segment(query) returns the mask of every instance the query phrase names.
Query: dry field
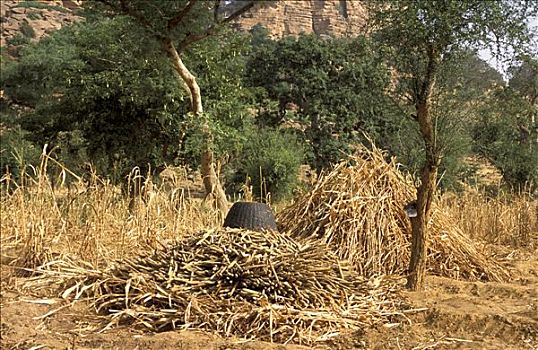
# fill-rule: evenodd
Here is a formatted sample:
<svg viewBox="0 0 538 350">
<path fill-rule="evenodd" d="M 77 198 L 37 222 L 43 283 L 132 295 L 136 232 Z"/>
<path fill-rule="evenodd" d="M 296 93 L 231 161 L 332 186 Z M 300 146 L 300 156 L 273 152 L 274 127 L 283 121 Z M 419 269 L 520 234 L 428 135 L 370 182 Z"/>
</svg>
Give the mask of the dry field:
<svg viewBox="0 0 538 350">
<path fill-rule="evenodd" d="M 267 306 L 249 309 L 250 314 L 240 317 L 235 304 L 212 303 L 200 296 L 198 306 L 188 303 L 179 314 L 193 324 L 179 327 L 187 330 L 150 331 L 151 326 L 172 324 L 166 313 L 151 313 L 146 300 L 123 310 L 122 317 L 115 319 L 105 312 L 97 313 L 95 298 L 110 293 L 103 299 L 118 308 L 129 299 L 113 289 L 132 291 L 151 287 L 152 272 L 142 273 L 147 266 L 154 266 L 155 251 L 168 258 L 168 250 L 162 250 L 162 243 L 184 239 L 182 249 L 200 249 L 196 254 L 206 254 L 216 246 L 192 239 L 201 231 L 217 245 L 227 246 L 226 234 L 216 235 L 221 219 L 208 203 L 194 196 L 200 189 L 199 182 L 181 178 L 173 185 L 174 191 L 153 186 L 133 202 L 125 198 L 119 190 L 95 177 L 68 187 L 61 181 L 69 172 L 65 168 L 52 183 L 43 175 L 53 165 L 48 158 L 16 185 L 7 177 L 2 180 L 1 217 L 1 349 L 372 349 L 538 349 L 538 202 L 526 194 L 506 194 L 494 199 L 471 189 L 461 196 L 446 195 L 438 200 L 438 211 L 458 225 L 459 229 L 476 243 L 475 250 L 511 276 L 483 281 L 477 277 L 480 271 L 472 270 L 460 279 L 450 278 L 458 263 L 443 264 L 443 245 L 436 246 L 435 276 L 428 276 L 426 290 L 419 292 L 405 292 L 403 278 L 393 275 L 389 278 L 373 273 L 367 278 L 359 277 L 351 268 L 340 266 L 336 256 L 341 254 L 341 244 L 335 254 L 326 252 L 328 246 L 293 242 L 277 237 L 242 233 L 244 249 L 258 249 L 250 257 L 271 246 L 272 259 L 280 264 L 276 279 L 280 286 L 287 286 L 283 276 L 303 284 L 301 274 L 306 274 L 322 284 L 310 289 L 304 303 L 312 302 L 325 311 L 314 312 L 299 310 L 295 313 L 284 311 L 263 313 Z M 359 265 L 360 269 L 375 267 L 387 272 L 401 272 L 398 257 L 407 257 L 395 242 L 390 254 L 384 254 L 382 246 L 372 246 L 392 264 L 390 269 L 373 258 L 379 264 Z M 116 271 L 125 271 L 127 263 L 114 270 L 109 269 L 113 261 L 128 262 L 138 269 L 138 285 L 128 276 L 123 279 Z M 177 286 L 173 293 L 153 291 L 152 298 L 161 302 L 190 292 Z M 333 307 L 339 289 L 345 290 L 345 307 L 337 313 L 326 311 Z M 193 255 L 175 270 L 187 270 L 200 261 Z M 285 263 L 297 252 L 304 254 L 297 268 Z M 343 215 L 330 217 L 334 227 L 350 224 Z M 255 274 L 259 266 L 250 260 L 241 267 Z M 295 328 L 275 327 L 283 320 L 294 322 Z M 389 202 L 377 201 L 383 205 L 375 210 L 394 210 Z M 296 300 L 307 294 L 299 291 L 288 290 Z M 284 334 L 293 340 L 285 345 L 277 343 Z M 323 341 L 308 342 L 317 333 L 324 335 Z M 368 230 L 363 221 L 353 221 L 353 225 Z M 326 238 L 339 231 L 325 229 Z M 235 318 L 240 325 L 233 325 L 229 317 Z M 183 305 L 178 298 L 175 305 Z M 326 327 L 332 333 L 323 333 Z M 258 340 L 245 341 L 244 337 Z M 278 218 L 286 217 L 285 211 Z"/>
</svg>

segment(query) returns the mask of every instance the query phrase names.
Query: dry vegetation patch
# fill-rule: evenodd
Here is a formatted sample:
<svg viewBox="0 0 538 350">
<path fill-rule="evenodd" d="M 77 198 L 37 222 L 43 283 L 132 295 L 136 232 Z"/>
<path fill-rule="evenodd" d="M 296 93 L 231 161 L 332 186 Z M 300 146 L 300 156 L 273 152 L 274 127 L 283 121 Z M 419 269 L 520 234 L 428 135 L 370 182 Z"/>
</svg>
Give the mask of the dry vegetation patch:
<svg viewBox="0 0 538 350">
<path fill-rule="evenodd" d="M 63 179 L 74 174 L 55 163 L 57 170 L 51 171 L 51 159 L 44 158 L 41 165 L 15 183 L 9 176 L 3 177 L 0 218 L 2 262 L 35 276 L 28 278 L 14 278 L 3 265 L 2 289 L 28 296 L 37 292 L 39 297 L 62 296 L 71 301 L 55 313 L 53 305 L 39 327 L 56 317 L 60 324 L 72 301 L 88 300 L 101 314 L 84 320 L 85 334 L 116 325 L 139 325 L 122 330 L 204 329 L 244 338 L 283 342 L 308 343 L 330 339 L 327 344 L 339 343 L 335 335 L 348 331 L 356 337 L 369 329 L 400 330 L 420 328 L 422 323 L 411 322 L 413 312 L 424 309 L 424 295 L 410 306 L 401 303 L 398 280 L 386 279 L 385 274 L 405 274 L 409 257 L 410 225 L 402 207 L 415 197 L 414 187 L 398 170 L 394 161 L 387 162 L 380 151 L 361 149 L 357 155 L 319 178 L 310 192 L 298 197 L 293 204 L 278 214 L 279 225 L 291 231 L 291 235 L 266 232 L 262 234 L 245 230 L 220 229 L 220 216 L 210 207 L 181 188 L 166 189 L 145 182 L 134 203 L 116 187 L 94 176 L 73 186 L 67 186 Z M 529 196 L 514 196 L 507 200 L 469 192 L 459 197 L 443 196 L 435 208 L 431 224 L 429 259 L 431 273 L 461 279 L 481 279 L 500 280 L 506 277 L 506 270 L 487 256 L 493 252 L 515 271 L 519 256 L 535 257 L 537 225 L 537 202 Z M 536 282 L 526 274 L 518 279 L 523 286 L 514 291 L 506 286 L 478 289 L 481 296 L 525 302 L 535 297 L 527 293 Z M 15 281 L 22 281 L 31 289 L 19 290 Z M 434 305 L 438 297 L 427 294 Z M 379 338 L 384 349 L 388 338 Z M 487 251 L 480 240 L 488 241 Z M 500 243 L 508 246 L 491 246 Z"/>
<path fill-rule="evenodd" d="M 277 219 L 281 228 L 296 237 L 318 238 L 330 245 L 340 258 L 349 259 L 360 273 L 367 276 L 382 274 L 405 274 L 409 262 L 411 230 L 410 224 L 403 207 L 416 198 L 415 189 L 412 183 L 400 173 L 394 159 L 387 162 L 383 153 L 377 149 L 370 150 L 361 145 L 355 155 L 337 165 L 331 172 L 322 174 L 309 192 L 305 193 L 278 214 Z M 481 246 L 464 234 L 455 221 L 438 205 L 434 205 L 428 240 L 429 248 L 429 273 L 460 279 L 500 281 L 508 277 L 507 271 L 493 260 L 482 253 Z"/>
<path fill-rule="evenodd" d="M 60 285 L 63 298 L 90 298 L 97 311 L 108 315 L 108 327 L 124 322 L 142 325 L 154 331 L 177 329 L 207 329 L 228 336 L 234 335 L 242 338 L 284 342 L 309 343 L 326 340 L 345 329 L 352 331 L 376 324 L 388 323 L 397 315 L 400 302 L 395 294 L 396 282 L 383 278 L 366 280 L 352 271 L 322 244 L 312 240 L 296 240 L 275 232 L 257 232 L 241 229 L 219 229 L 202 231 L 156 249 L 150 249 L 135 256 L 118 261 L 108 268 L 100 269 L 65 259 L 45 266 L 39 270 L 40 275 L 28 281 L 25 286 L 33 289 L 50 284 Z"/>
</svg>

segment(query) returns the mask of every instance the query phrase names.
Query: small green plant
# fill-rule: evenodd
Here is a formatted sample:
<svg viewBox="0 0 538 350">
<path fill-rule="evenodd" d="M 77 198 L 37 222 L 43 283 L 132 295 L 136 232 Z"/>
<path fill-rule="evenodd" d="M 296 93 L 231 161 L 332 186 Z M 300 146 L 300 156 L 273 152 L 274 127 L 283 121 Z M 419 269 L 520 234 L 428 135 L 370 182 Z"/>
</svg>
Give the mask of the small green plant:
<svg viewBox="0 0 538 350">
<path fill-rule="evenodd" d="M 21 26 L 20 29 L 22 35 L 28 38 L 35 38 L 36 36 L 36 34 L 33 28 L 28 22 L 24 21 Z"/>
<path fill-rule="evenodd" d="M 28 19 L 33 20 L 38 20 L 42 18 L 41 14 L 39 12 L 33 11 L 27 14 Z"/>
<path fill-rule="evenodd" d="M 252 194 L 258 199 L 265 199 L 270 194 L 271 198 L 278 200 L 284 199 L 290 195 L 297 184 L 299 167 L 304 159 L 303 149 L 294 135 L 277 130 L 268 128 L 254 131 L 248 136 L 243 149 L 236 162 L 231 163 L 235 171 L 232 176 L 230 189 L 239 189 L 248 178 L 252 187 Z"/>
<path fill-rule="evenodd" d="M 60 6 L 54 5 L 49 5 L 49 4 L 36 1 L 24 0 L 26 1 L 22 1 L 15 7 L 24 8 L 28 8 L 45 9 L 56 10 L 62 12 L 69 12 L 69 10 Z"/>
<path fill-rule="evenodd" d="M 7 44 L 13 46 L 26 45 L 30 43 L 30 38 L 20 33 L 17 33 L 16 35 L 8 39 L 7 40 Z"/>
<path fill-rule="evenodd" d="M 24 132 L 18 127 L 13 128 L 5 128 L 0 134 L 2 141 L 0 147 L 0 176 L 10 173 L 13 178 L 17 181 L 20 179 L 21 174 L 25 172 L 26 168 L 31 164 L 35 164 L 39 161 L 40 149 L 30 142 L 24 139 Z"/>
</svg>

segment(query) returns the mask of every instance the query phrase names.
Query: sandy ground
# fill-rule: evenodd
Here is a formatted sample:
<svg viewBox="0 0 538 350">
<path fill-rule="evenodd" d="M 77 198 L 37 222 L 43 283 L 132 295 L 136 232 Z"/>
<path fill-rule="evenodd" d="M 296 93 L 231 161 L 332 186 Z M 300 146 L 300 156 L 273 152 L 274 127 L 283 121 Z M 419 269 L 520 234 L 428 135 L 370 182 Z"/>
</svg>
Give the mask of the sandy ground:
<svg viewBox="0 0 538 350">
<path fill-rule="evenodd" d="M 1 349 L 182 349 L 248 350 L 350 349 L 494 349 L 511 350 L 538 349 L 538 255 L 527 253 L 525 258 L 512 259 L 508 262 L 515 271 L 513 280 L 509 283 L 493 283 L 465 282 L 432 276 L 428 277 L 426 290 L 422 292 L 403 292 L 404 296 L 416 311 L 408 314 L 409 322 L 392 328 L 380 327 L 337 337 L 330 342 L 308 347 L 295 345 L 285 345 L 256 342 L 239 343 L 237 339 L 226 339 L 206 332 L 186 331 L 167 332 L 156 334 L 144 332 L 127 327 L 107 330 L 101 333 L 87 331 L 97 316 L 82 303 L 67 307 L 45 318 L 46 313 L 67 303 L 59 299 L 51 299 L 57 302 L 51 305 L 40 303 L 39 297 L 28 292 L 23 294 L 14 287 L 22 280 L 9 277 L 9 267 L 2 266 L 1 295 Z"/>
</svg>

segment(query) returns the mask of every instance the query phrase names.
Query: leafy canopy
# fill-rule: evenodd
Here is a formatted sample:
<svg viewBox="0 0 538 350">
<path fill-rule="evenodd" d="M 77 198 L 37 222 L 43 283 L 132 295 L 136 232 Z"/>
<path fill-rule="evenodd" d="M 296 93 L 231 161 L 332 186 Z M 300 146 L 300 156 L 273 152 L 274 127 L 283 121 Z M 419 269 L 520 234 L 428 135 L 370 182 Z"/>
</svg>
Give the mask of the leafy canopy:
<svg viewBox="0 0 538 350">
<path fill-rule="evenodd" d="M 17 102 L 36 109 L 21 120 L 25 130 L 30 131 L 32 140 L 41 145 L 45 143 L 57 147 L 57 153 L 74 168 L 90 162 L 97 166 L 98 172 L 118 180 L 135 166 L 140 166 L 143 172 L 166 163 L 189 162 L 193 165 L 198 165 L 195 155 L 199 153 L 198 125 L 189 114 L 189 102 L 166 56 L 161 53 L 159 44 L 129 18 L 121 16 L 114 18 L 83 22 L 57 31 L 40 42 L 27 48 L 19 61 L 7 67 L 2 76 L 2 88 Z M 185 56 L 185 60 L 201 73 L 199 77 L 206 89 L 208 113 L 214 117 L 215 123 L 228 137 L 217 137 L 215 141 L 218 149 L 227 149 L 232 141 L 237 142 L 236 134 L 241 130 L 246 113 L 242 98 L 241 79 L 245 41 L 240 35 L 228 35 L 225 40 L 208 40 L 195 45 Z"/>
<path fill-rule="evenodd" d="M 259 123 L 273 125 L 294 124 L 309 146 L 311 165 L 319 170 L 337 161 L 349 150 L 352 143 L 359 140 L 363 132 L 380 135 L 390 123 L 386 119 L 386 102 L 384 92 L 390 82 L 390 76 L 366 38 L 335 38 L 325 39 L 310 35 L 301 35 L 296 38 L 288 37 L 275 41 L 263 39 L 259 31 L 254 37 L 258 45 L 248 64 L 246 74 L 247 85 L 258 89 L 261 105 L 258 116 Z"/>
</svg>

